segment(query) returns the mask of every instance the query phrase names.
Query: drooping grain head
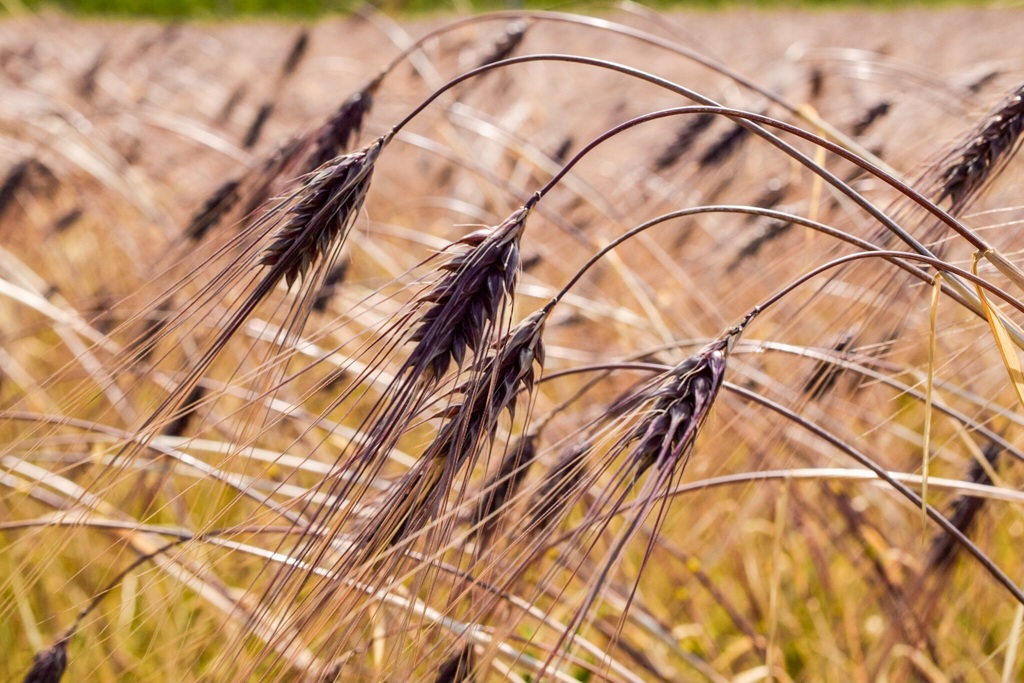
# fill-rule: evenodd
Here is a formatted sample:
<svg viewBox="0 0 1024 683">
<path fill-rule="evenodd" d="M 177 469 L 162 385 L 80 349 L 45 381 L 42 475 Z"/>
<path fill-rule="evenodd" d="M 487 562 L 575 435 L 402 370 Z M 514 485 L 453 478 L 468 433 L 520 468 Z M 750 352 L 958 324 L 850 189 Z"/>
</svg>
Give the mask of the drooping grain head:
<svg viewBox="0 0 1024 683">
<path fill-rule="evenodd" d="M 579 497 L 571 495 L 584 479 L 587 469 L 587 458 L 594 446 L 588 440 L 573 445 L 563 452 L 548 472 L 529 504 L 529 520 L 527 526 L 527 534 L 541 535 L 554 524 L 558 519 Z"/>
<path fill-rule="evenodd" d="M 654 163 L 655 169 L 661 171 L 671 167 L 692 148 L 698 137 L 711 126 L 715 119 L 715 115 L 710 113 L 702 113 L 696 115 L 682 126 L 671 143 L 661 151 Z"/>
<path fill-rule="evenodd" d="M 473 673 L 475 668 L 472 645 L 468 645 L 444 662 L 438 671 L 435 683 L 470 683 L 476 679 Z"/>
<path fill-rule="evenodd" d="M 502 512 L 508 502 L 514 499 L 527 475 L 536 457 L 537 437 L 531 433 L 520 437 L 508 446 L 498 468 L 486 482 L 483 488 L 471 522 L 471 527 L 476 530 L 479 546 L 487 547 L 500 521 Z"/>
<path fill-rule="evenodd" d="M 233 208 L 240 198 L 240 179 L 234 178 L 224 182 L 210 195 L 199 210 L 193 215 L 188 226 L 184 232 L 184 236 L 192 241 L 199 241 Z"/>
<path fill-rule="evenodd" d="M 970 535 L 984 506 L 986 499 L 980 496 L 962 495 L 955 500 L 949 518 L 955 527 L 965 534 Z M 946 570 L 952 566 L 960 545 L 953 536 L 945 532 L 941 532 L 933 539 L 929 553 L 926 572 L 930 569 L 935 570 Z M 986 468 L 977 460 L 972 460 L 967 475 L 967 481 L 977 484 L 990 485 L 992 481 Z M 1003 448 L 997 444 L 991 443 L 985 447 L 983 454 L 988 465 L 995 467 Z"/>
<path fill-rule="evenodd" d="M 684 466 L 702 427 L 705 423 L 722 385 L 726 364 L 725 341 L 714 342 L 681 363 L 663 377 L 663 381 L 647 388 L 645 404 L 653 400 L 653 406 L 646 411 L 642 420 L 635 425 L 626 439 L 626 443 L 633 443 L 632 456 L 635 462 L 634 481 L 652 466 L 660 468 Z"/>
<path fill-rule="evenodd" d="M 531 394 L 535 386 L 537 367 L 543 367 L 545 356 L 543 336 L 548 311 L 541 310 L 526 318 L 507 334 L 479 367 L 458 389 L 464 400 L 450 410 L 452 417 L 427 453 L 445 453 L 448 458 L 453 444 L 465 441 L 474 449 L 485 437 L 492 438 L 500 416 L 506 409 L 513 417 L 521 394 Z"/>
<path fill-rule="evenodd" d="M 857 137 L 864 135 L 877 121 L 888 114 L 892 105 L 890 100 L 884 100 L 868 109 L 862 117 L 851 127 L 851 133 Z"/>
<path fill-rule="evenodd" d="M 936 203 L 949 199 L 951 211 L 961 210 L 988 183 L 994 179 L 1017 150 L 1024 127 L 1024 85 L 1008 98 L 960 145 L 947 158 L 939 173 L 938 189 Z"/>
<path fill-rule="evenodd" d="M 247 150 L 253 148 L 259 141 L 262 135 L 263 128 L 273 113 L 275 108 L 275 103 L 271 101 L 265 101 L 259 108 L 250 125 L 243 139 L 242 147 Z"/>
<path fill-rule="evenodd" d="M 521 391 L 531 392 L 535 386 L 536 365 L 542 366 L 545 358 L 542 337 L 548 311 L 542 310 L 530 316 L 510 331 L 458 390 L 463 399 L 446 411 L 446 420 L 413 469 L 408 472 L 397 489 L 400 493 L 392 497 L 393 503 L 367 527 L 359 545 L 362 550 L 371 554 L 392 546 L 424 527 L 426 520 L 449 493 L 442 484 L 451 485 L 455 477 L 467 464 L 475 461 L 487 440 L 493 440 L 501 414 L 506 410 L 513 414 Z"/>
<path fill-rule="evenodd" d="M 273 267 L 278 277 L 284 277 L 288 287 L 307 272 L 311 266 L 347 237 L 347 233 L 364 201 L 371 181 L 374 165 L 385 142 L 385 138 L 380 138 L 363 149 L 341 157 L 322 167 L 309 178 L 297 201 L 290 210 L 286 222 L 278 230 L 261 256 L 259 264 Z"/>
<path fill-rule="evenodd" d="M 532 393 L 537 379 L 536 368 L 543 367 L 545 360 L 545 350 L 543 340 L 544 329 L 549 310 L 540 310 L 526 318 L 513 329 L 499 346 L 494 362 L 494 379 L 488 404 L 495 415 L 506 410 L 514 415 L 520 392 Z M 495 425 L 491 425 L 489 431 L 492 431 Z"/>
<path fill-rule="evenodd" d="M 699 167 L 703 169 L 724 163 L 739 150 L 742 145 L 750 136 L 750 131 L 743 126 L 735 125 L 717 140 L 703 153 L 698 162 Z"/>
<path fill-rule="evenodd" d="M 349 97 L 335 113 L 318 131 L 311 152 L 304 165 L 305 172 L 312 172 L 340 154 L 346 152 L 361 130 L 366 115 L 372 107 L 374 86 L 369 86 Z"/>
<path fill-rule="evenodd" d="M 441 377 L 453 362 L 462 366 L 467 349 L 477 352 L 486 341 L 504 304 L 514 290 L 520 268 L 519 244 L 529 210 L 522 207 L 499 225 L 464 237 L 452 246 L 469 248 L 464 252 L 455 256 L 442 266 L 446 274 L 419 301 L 430 307 L 420 320 L 410 340 L 417 345 L 410 355 L 409 366 L 429 377 Z"/>
<path fill-rule="evenodd" d="M 246 185 L 251 184 L 251 189 L 247 189 L 245 193 L 248 197 L 240 212 L 246 217 L 255 212 L 268 201 L 272 193 L 275 182 L 285 170 L 294 167 L 304 151 L 304 138 L 296 136 L 290 138 L 279 145 L 275 150 L 264 158 L 258 171 L 254 175 L 250 182 L 247 178 Z"/>
<path fill-rule="evenodd" d="M 507 24 L 505 32 L 493 46 L 490 52 L 483 56 L 477 63 L 477 68 L 489 65 L 505 59 L 512 55 L 524 39 L 528 26 L 526 22 L 521 20 L 517 20 Z"/>
<path fill-rule="evenodd" d="M 23 680 L 23 683 L 59 683 L 63 676 L 68 664 L 67 647 L 67 637 L 61 639 L 51 647 L 38 653 L 34 657 L 32 666 Z"/>
<path fill-rule="evenodd" d="M 307 52 L 309 44 L 309 30 L 303 29 L 296 38 L 286 58 L 282 64 L 280 74 L 282 79 L 292 75 L 305 56 Z"/>
</svg>

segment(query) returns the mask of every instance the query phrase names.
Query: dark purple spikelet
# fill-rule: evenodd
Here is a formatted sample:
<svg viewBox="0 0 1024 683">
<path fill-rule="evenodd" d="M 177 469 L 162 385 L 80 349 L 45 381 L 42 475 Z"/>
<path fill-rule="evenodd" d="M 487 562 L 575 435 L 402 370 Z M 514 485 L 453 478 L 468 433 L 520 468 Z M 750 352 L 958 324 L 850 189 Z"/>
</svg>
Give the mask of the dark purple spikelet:
<svg viewBox="0 0 1024 683">
<path fill-rule="evenodd" d="M 477 371 L 458 388 L 465 400 L 450 409 L 451 417 L 428 452 L 447 453 L 461 441 L 466 433 L 472 435 L 474 444 L 480 443 L 482 437 L 492 438 L 501 413 L 507 410 L 513 417 L 521 392 L 532 393 L 536 382 L 536 368 L 544 366 L 545 356 L 543 337 L 548 311 L 542 310 L 536 312 L 515 326 L 496 346 Z"/>
<path fill-rule="evenodd" d="M 650 467 L 674 467 L 685 462 L 722 386 L 726 364 L 726 340 L 717 340 L 669 371 L 659 384 L 647 388 L 643 393 L 646 401 L 653 401 L 653 405 L 645 413 L 644 419 L 633 428 L 626 439 L 626 443 L 633 443 L 632 454 L 636 466 L 634 479 L 638 478 Z"/>
<path fill-rule="evenodd" d="M 699 160 L 698 165 L 702 169 L 723 163 L 739 150 L 743 143 L 750 135 L 750 131 L 743 126 L 735 125 L 732 129 L 725 133 L 706 150 Z"/>
<path fill-rule="evenodd" d="M 871 126 L 872 126 L 880 119 L 887 115 L 892 105 L 889 100 L 883 100 L 869 109 L 852 127 L 851 132 L 855 137 L 859 137 L 865 134 Z"/>
<path fill-rule="evenodd" d="M 655 169 L 660 171 L 668 169 L 690 150 L 697 139 L 715 120 L 715 115 L 710 113 L 702 113 L 696 115 L 681 128 L 672 142 L 665 148 L 661 152 L 654 162 Z"/>
<path fill-rule="evenodd" d="M 530 210 L 522 207 L 498 226 L 472 233 L 454 244 L 469 247 L 465 252 L 451 258 L 442 268 L 446 273 L 436 285 L 420 299 L 420 303 L 430 305 L 410 339 L 417 344 L 407 364 L 417 372 L 435 378 L 443 376 L 453 361 L 461 366 L 467 349 L 477 351 L 484 343 L 503 304 L 514 290 L 520 268 L 519 242 Z"/>
<path fill-rule="evenodd" d="M 526 477 L 536 457 L 537 437 L 529 434 L 521 437 L 509 445 L 496 472 L 485 483 L 471 523 L 472 528 L 477 530 L 478 545 L 487 546 L 497 528 L 502 509 L 514 498 Z"/>
<path fill-rule="evenodd" d="M 368 86 L 347 99 L 327 122 L 317 131 L 312 151 L 304 164 L 305 172 L 312 172 L 338 155 L 347 151 L 361 130 L 366 115 L 372 107 L 374 86 Z"/>
<path fill-rule="evenodd" d="M 542 481 L 529 506 L 530 516 L 527 528 L 528 533 L 535 534 L 543 533 L 554 524 L 559 515 L 572 505 L 578 497 L 571 495 L 583 480 L 587 469 L 587 458 L 592 449 L 592 444 L 588 441 L 574 444 L 564 451 Z"/>
<path fill-rule="evenodd" d="M 270 101 L 266 101 L 259 108 L 244 137 L 242 144 L 243 149 L 249 150 L 256 145 L 261 137 L 264 126 L 273 113 L 275 106 L 274 102 Z"/>
<path fill-rule="evenodd" d="M 0 188 L 0 215 L 2 215 L 17 193 L 20 188 L 24 185 L 28 177 L 29 170 L 32 164 L 32 159 L 25 159 L 15 164 L 8 172 Z"/>
<path fill-rule="evenodd" d="M 506 28 L 505 32 L 494 45 L 490 52 L 483 57 L 477 64 L 477 68 L 483 67 L 505 59 L 511 56 L 521 43 L 525 36 L 528 26 L 526 22 L 521 20 L 517 20 L 509 23 Z"/>
<path fill-rule="evenodd" d="M 497 351 L 481 373 L 485 382 L 488 374 L 493 374 L 493 381 L 489 381 L 488 409 L 494 413 L 487 431 L 492 433 L 496 426 L 497 414 L 505 410 L 514 415 L 520 392 L 532 393 L 537 379 L 536 368 L 544 366 L 545 354 L 543 335 L 549 311 L 545 309 L 536 312 L 522 321 L 500 342 Z"/>
<path fill-rule="evenodd" d="M 985 498 L 979 496 L 961 495 L 954 501 L 949 519 L 956 528 L 968 536 L 972 533 L 985 504 Z M 961 546 L 952 535 L 941 531 L 933 540 L 928 557 L 927 568 L 945 570 L 951 567 Z M 967 481 L 983 485 L 990 485 L 992 481 L 987 471 L 978 460 L 972 460 L 967 475 Z M 995 467 L 1003 448 L 998 444 L 990 443 L 983 449 L 983 454 L 988 464 Z"/>
<path fill-rule="evenodd" d="M 435 683 L 471 683 L 474 679 L 473 645 L 466 645 L 462 650 L 445 661 L 438 671 Z"/>
<path fill-rule="evenodd" d="M 251 188 L 246 190 L 248 198 L 242 209 L 242 215 L 247 216 L 254 213 L 258 208 L 266 204 L 270 197 L 273 184 L 286 169 L 293 167 L 303 151 L 303 137 L 293 137 L 280 144 L 274 152 L 264 158 L 259 170 L 255 173 L 251 183 Z"/>
<path fill-rule="evenodd" d="M 954 152 L 947 156 L 939 175 L 936 204 L 949 199 L 953 209 L 962 208 L 979 192 L 984 185 L 995 178 L 1019 146 L 1021 135 L 1024 131 L 1024 86 L 1021 86 L 996 109 Z"/>
<path fill-rule="evenodd" d="M 281 78 L 285 78 L 293 74 L 302 60 L 305 56 L 308 49 L 309 41 L 309 30 L 303 29 L 299 34 L 293 44 L 281 68 Z"/>
<path fill-rule="evenodd" d="M 67 647 L 68 638 L 64 637 L 48 649 L 37 653 L 34 657 L 32 666 L 24 678 L 22 683 L 59 683 L 64 674 L 68 664 Z"/>
<path fill-rule="evenodd" d="M 199 210 L 193 215 L 188 226 L 184 232 L 184 236 L 192 241 L 200 241 L 231 209 L 239 200 L 240 179 L 234 178 L 224 182 L 210 195 Z"/>
<path fill-rule="evenodd" d="M 350 263 L 348 259 L 343 259 L 334 265 L 327 274 L 322 285 L 313 302 L 313 309 L 321 312 L 325 311 L 328 304 L 331 298 L 335 292 L 344 281 L 349 269 Z"/>
<path fill-rule="evenodd" d="M 273 268 L 289 287 L 298 279 L 306 274 L 311 266 L 328 253 L 339 241 L 343 241 L 364 201 L 371 181 L 374 164 L 387 139 L 382 137 L 362 149 L 338 158 L 320 168 L 309 177 L 296 202 L 289 210 L 287 220 L 278 230 L 262 254 L 259 263 Z"/>
<path fill-rule="evenodd" d="M 545 355 L 542 337 L 548 312 L 542 309 L 521 322 L 500 341 L 466 382 L 457 389 L 463 399 L 446 411 L 446 420 L 414 468 L 407 474 L 401 490 L 414 492 L 413 496 L 402 496 L 400 514 L 395 514 L 395 506 L 386 506 L 385 520 L 376 520 L 367 529 L 367 537 L 359 546 L 372 550 L 393 545 L 404 539 L 411 531 L 421 529 L 443 490 L 442 482 L 449 481 L 469 462 L 474 461 L 486 440 L 493 440 L 502 413 L 507 410 L 513 414 L 520 394 L 532 392 L 536 381 L 536 366 L 543 367 Z"/>
</svg>

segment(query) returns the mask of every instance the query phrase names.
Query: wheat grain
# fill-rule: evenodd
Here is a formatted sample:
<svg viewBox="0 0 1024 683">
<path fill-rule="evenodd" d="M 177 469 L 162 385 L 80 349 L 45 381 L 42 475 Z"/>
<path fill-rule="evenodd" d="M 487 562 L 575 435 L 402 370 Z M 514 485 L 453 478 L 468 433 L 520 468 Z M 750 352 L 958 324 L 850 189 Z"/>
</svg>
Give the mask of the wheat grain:
<svg viewBox="0 0 1024 683">
<path fill-rule="evenodd" d="M 937 203 L 949 200 L 952 211 L 961 211 L 977 194 L 986 185 L 995 179 L 1018 148 L 1021 134 L 1024 130 L 1024 86 L 1016 90 L 962 143 L 946 157 L 938 173 Z"/>
</svg>

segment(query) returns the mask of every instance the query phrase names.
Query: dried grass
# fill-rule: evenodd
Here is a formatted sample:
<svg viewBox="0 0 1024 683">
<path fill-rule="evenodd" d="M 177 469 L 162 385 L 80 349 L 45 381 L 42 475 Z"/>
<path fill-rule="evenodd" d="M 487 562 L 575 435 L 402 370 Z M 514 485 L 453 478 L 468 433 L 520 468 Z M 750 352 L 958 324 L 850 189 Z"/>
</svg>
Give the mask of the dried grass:
<svg viewBox="0 0 1024 683">
<path fill-rule="evenodd" d="M 275 34 L 279 50 L 240 60 L 226 45 L 258 44 L 257 29 L 205 28 L 225 46 L 219 61 L 174 66 L 201 29 L 137 27 L 62 80 L 40 81 L 56 50 L 87 30 L 60 18 L 41 48 L 4 51 L 8 169 L 0 189 L 0 368 L 0 625 L 0 644 L 12 653 L 0 676 L 28 681 L 610 680 L 1009 680 L 1022 669 L 1014 653 L 1021 493 L 1020 406 L 1001 359 L 1023 340 L 1014 236 L 1022 223 L 1010 174 L 1024 119 L 1020 90 L 964 135 L 962 118 L 933 107 L 937 92 L 954 105 L 982 109 L 1014 68 L 977 70 L 990 36 L 966 65 L 926 74 L 901 55 L 815 51 L 773 64 L 727 37 L 728 68 L 673 20 L 636 9 L 607 20 L 546 12 L 502 12 L 417 30 L 418 40 L 370 10 L 344 28 L 371 45 L 384 30 L 398 47 L 341 60 L 331 25 Z M 858 136 L 883 141 L 884 161 L 857 147 Z M 998 268 L 972 273 L 963 265 L 980 251 Z M 188 106 L 167 96 L 190 81 Z M 941 158 L 913 182 L 907 169 Z M 145 95 L 130 101 L 118 83 L 131 83 Z M 931 471 L 918 474 L 924 441 Z M 286 127 L 294 138 L 260 141 Z"/>
</svg>

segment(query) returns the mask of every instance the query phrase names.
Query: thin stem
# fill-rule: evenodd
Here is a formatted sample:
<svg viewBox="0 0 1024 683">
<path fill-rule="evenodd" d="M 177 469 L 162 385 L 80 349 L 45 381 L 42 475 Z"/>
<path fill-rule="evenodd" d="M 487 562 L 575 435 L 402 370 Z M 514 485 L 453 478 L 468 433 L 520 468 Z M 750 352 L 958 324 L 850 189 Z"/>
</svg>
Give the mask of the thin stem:
<svg viewBox="0 0 1024 683">
<path fill-rule="evenodd" d="M 738 205 L 706 205 L 673 211 L 651 219 L 639 225 L 618 237 L 603 247 L 588 260 L 550 301 L 548 305 L 556 305 L 586 273 L 608 253 L 626 241 L 650 228 L 673 219 L 711 213 L 732 213 L 761 216 L 807 227 L 866 250 L 882 251 L 879 247 L 867 241 L 822 223 L 782 211 Z M 925 282 L 930 282 L 931 278 L 926 272 L 908 265 L 896 263 L 901 267 Z M 948 294 L 966 307 L 966 302 L 950 289 Z M 538 193 L 543 195 L 543 189 Z"/>
<path fill-rule="evenodd" d="M 989 291 L 1019 311 L 1024 313 L 1024 304 L 997 286 L 972 273 L 934 257 L 898 251 L 879 251 L 860 252 L 839 257 L 820 266 L 801 276 L 748 312 L 748 319 L 752 319 L 803 284 L 826 271 L 844 264 L 869 258 L 881 258 L 888 261 L 906 260 L 923 262 L 937 270 L 953 274 Z"/>
<path fill-rule="evenodd" d="M 784 417 L 845 453 L 879 477 L 913 503 L 915 507 L 924 509 L 928 517 L 953 538 L 985 568 L 1020 604 L 1024 605 L 1024 592 L 983 552 L 958 528 L 932 506 L 927 504 L 913 491 L 870 458 L 848 444 L 837 436 L 786 407 L 766 397 L 738 385 L 725 381 L 723 387 L 731 392 L 771 410 Z"/>
<path fill-rule="evenodd" d="M 586 65 L 617 72 L 648 82 L 685 97 L 704 106 L 675 108 L 652 113 L 633 119 L 612 129 L 589 144 L 565 165 L 574 165 L 580 157 L 596 145 L 623 130 L 646 121 L 686 112 L 720 114 L 735 119 L 737 123 L 770 143 L 818 175 L 853 201 L 919 253 L 932 255 L 930 251 L 911 236 L 882 211 L 836 176 L 807 156 L 758 124 L 770 125 L 815 142 L 870 171 L 876 167 L 848 151 L 798 127 L 761 115 L 722 106 L 710 98 L 674 82 L 622 64 L 606 60 L 567 54 L 546 53 L 513 57 L 476 68 L 458 76 L 439 88 L 418 105 L 385 136 L 389 139 L 446 92 L 461 83 L 491 70 L 519 64 L 550 61 Z M 961 233 L 979 249 L 988 249 L 987 244 L 972 235 L 955 220 L 933 204 L 934 211 L 948 218 L 947 224 L 958 226 Z M 902 185 L 898 180 L 879 170 L 881 180 Z M 922 201 L 928 202 L 916 192 L 910 198 L 920 197 Z M 555 178 L 564 174 L 563 170 Z"/>
</svg>

